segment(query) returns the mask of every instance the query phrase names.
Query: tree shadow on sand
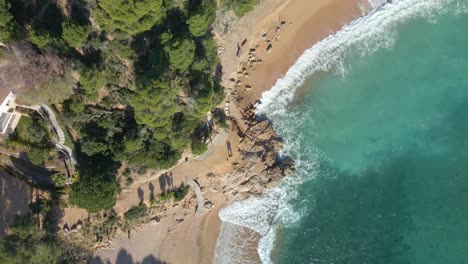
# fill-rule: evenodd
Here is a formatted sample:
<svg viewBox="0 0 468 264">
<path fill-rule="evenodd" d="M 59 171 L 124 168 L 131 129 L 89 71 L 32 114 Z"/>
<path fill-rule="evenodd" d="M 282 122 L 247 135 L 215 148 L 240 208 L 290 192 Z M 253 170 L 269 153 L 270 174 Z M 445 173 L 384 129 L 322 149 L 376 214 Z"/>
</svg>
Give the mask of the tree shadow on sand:
<svg viewBox="0 0 468 264">
<path fill-rule="evenodd" d="M 141 190 L 140 186 L 137 191 L 139 200 L 140 200 L 140 203 L 143 203 L 144 201 L 144 192 L 142 188 Z"/>
<path fill-rule="evenodd" d="M 150 201 L 155 199 L 154 193 L 154 189 L 155 189 L 154 185 L 150 182 L 149 184 L 150 196 Z"/>
<path fill-rule="evenodd" d="M 168 173 L 163 173 L 159 178 L 159 183 L 162 194 L 163 193 L 167 192 L 168 190 L 172 190 L 173 188 L 173 179 L 172 172 L 166 172 Z"/>
<path fill-rule="evenodd" d="M 152 255 L 149 255 L 145 257 L 142 261 L 142 262 L 137 261 L 133 261 L 133 257 L 124 249 L 121 249 L 117 257 L 116 264 L 168 264 L 167 262 L 159 260 Z M 111 263 L 108 259 L 105 263 L 99 256 L 94 256 L 90 259 L 89 263 L 92 264 L 111 264 Z"/>
</svg>

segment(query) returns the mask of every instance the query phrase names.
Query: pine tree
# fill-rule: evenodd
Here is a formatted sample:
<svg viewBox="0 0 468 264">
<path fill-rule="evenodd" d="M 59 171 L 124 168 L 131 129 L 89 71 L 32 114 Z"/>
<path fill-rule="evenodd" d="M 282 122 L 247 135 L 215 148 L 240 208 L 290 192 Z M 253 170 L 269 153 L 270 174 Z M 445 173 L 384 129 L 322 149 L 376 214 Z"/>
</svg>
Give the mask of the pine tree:
<svg viewBox="0 0 468 264">
<path fill-rule="evenodd" d="M 136 35 L 150 29 L 154 26 L 160 24 L 166 18 L 166 9 L 163 3 L 163 0 L 136 0 L 132 1 L 124 0 L 98 0 L 97 17 L 98 24 L 104 29 L 109 31 L 120 30 L 131 35 Z"/>
<path fill-rule="evenodd" d="M 12 38 L 14 29 L 14 25 L 13 18 L 9 11 L 10 5 L 4 0 L 0 0 L 0 42 L 6 42 L 10 40 Z"/>
</svg>

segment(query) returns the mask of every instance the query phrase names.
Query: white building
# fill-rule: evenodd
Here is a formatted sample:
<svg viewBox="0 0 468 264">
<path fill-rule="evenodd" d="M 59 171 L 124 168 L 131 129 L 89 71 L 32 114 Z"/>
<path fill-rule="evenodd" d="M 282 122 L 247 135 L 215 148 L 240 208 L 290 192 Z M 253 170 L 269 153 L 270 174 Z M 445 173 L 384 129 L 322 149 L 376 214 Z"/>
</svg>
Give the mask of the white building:
<svg viewBox="0 0 468 264">
<path fill-rule="evenodd" d="M 0 103 L 1 101 L 0 110 L 0 134 L 9 134 L 13 133 L 17 125 L 21 115 L 15 112 L 15 108 L 16 106 L 15 102 L 16 96 L 12 91 L 1 86 L 0 87 Z"/>
</svg>

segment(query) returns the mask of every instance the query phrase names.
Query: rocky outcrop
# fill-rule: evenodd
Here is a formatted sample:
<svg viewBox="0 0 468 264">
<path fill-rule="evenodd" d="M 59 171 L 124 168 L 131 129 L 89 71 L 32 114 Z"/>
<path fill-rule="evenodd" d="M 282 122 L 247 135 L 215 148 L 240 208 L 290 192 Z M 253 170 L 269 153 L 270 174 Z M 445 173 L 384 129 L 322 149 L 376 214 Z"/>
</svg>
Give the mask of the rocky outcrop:
<svg viewBox="0 0 468 264">
<path fill-rule="evenodd" d="M 285 176 L 291 173 L 294 169 L 294 163 L 292 159 L 288 157 L 281 157 L 277 154 L 281 149 L 283 145 L 283 141 L 275 132 L 269 120 L 265 119 L 258 119 L 255 112 L 255 108 L 253 104 L 249 104 L 241 110 L 242 115 L 241 120 L 235 120 L 234 124 L 237 124 L 237 129 L 242 130 L 243 124 L 246 128 L 245 131 L 239 131 L 238 135 L 242 135 L 241 142 L 237 147 L 241 157 L 232 164 L 235 169 L 233 173 L 215 178 L 206 177 L 212 181 L 208 184 L 213 188 L 226 194 L 228 201 L 235 200 L 242 200 L 252 195 L 257 196 L 262 194 L 265 190 L 274 186 Z"/>
<path fill-rule="evenodd" d="M 278 183 L 282 178 L 294 170 L 294 164 L 291 158 L 278 156 L 279 151 L 283 145 L 283 141 L 276 133 L 271 125 L 269 120 L 263 120 L 249 127 L 242 142 L 239 146 L 239 150 L 247 162 L 242 170 L 236 170 L 233 176 L 242 179 L 239 184 L 240 189 L 247 190 L 246 195 L 260 195 L 264 190 L 272 187 Z"/>
</svg>

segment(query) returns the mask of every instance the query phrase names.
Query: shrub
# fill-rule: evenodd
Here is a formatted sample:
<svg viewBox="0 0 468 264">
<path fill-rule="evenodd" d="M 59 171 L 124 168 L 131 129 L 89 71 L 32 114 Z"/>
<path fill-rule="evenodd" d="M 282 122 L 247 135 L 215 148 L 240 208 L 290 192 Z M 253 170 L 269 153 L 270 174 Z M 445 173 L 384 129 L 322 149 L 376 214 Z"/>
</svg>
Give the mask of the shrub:
<svg viewBox="0 0 468 264">
<path fill-rule="evenodd" d="M 169 200 L 174 199 L 175 202 L 178 202 L 185 198 L 189 190 L 189 186 L 187 185 L 182 184 L 181 186 L 176 189 L 175 190 L 163 193 L 160 194 L 159 198 L 161 202 L 164 202 Z"/>
<path fill-rule="evenodd" d="M 241 17 L 242 17 L 250 11 L 251 11 L 256 4 L 257 2 L 257 0 L 231 0 L 230 2 L 229 0 L 228 6 L 235 12 L 236 16 Z"/>
<path fill-rule="evenodd" d="M 129 221 L 133 221 L 138 219 L 145 215 L 147 211 L 147 207 L 143 204 L 139 204 L 141 205 L 135 206 L 133 207 L 126 212 L 124 214 L 124 218 Z"/>
<path fill-rule="evenodd" d="M 214 111 L 213 115 L 213 119 L 214 119 L 216 125 L 220 126 L 222 128 L 226 128 L 227 126 L 226 118 L 227 118 L 224 111 L 220 108 L 216 108 Z"/>
<path fill-rule="evenodd" d="M 99 91 L 105 85 L 106 81 L 104 77 L 97 68 L 93 67 L 92 67 L 85 69 L 80 72 L 80 77 L 79 82 L 81 86 L 85 91 L 89 101 L 93 101 L 93 100 L 97 99 Z"/>
<path fill-rule="evenodd" d="M 69 104 L 69 109 L 75 113 L 80 113 L 84 111 L 85 110 L 85 106 L 83 102 L 75 100 L 71 100 Z"/>
<path fill-rule="evenodd" d="M 133 179 L 131 177 L 127 177 L 126 180 L 126 186 L 130 186 L 133 182 Z"/>
<path fill-rule="evenodd" d="M 62 24 L 63 30 L 62 34 L 62 38 L 67 42 L 70 47 L 75 48 L 86 42 L 88 36 L 91 31 L 91 27 L 88 25 L 79 25 L 79 24 L 68 21 Z"/>
<path fill-rule="evenodd" d="M 52 43 L 52 38 L 48 32 L 32 29 L 29 35 L 29 37 L 30 41 L 40 49 L 44 48 L 47 45 L 51 43 Z"/>
<path fill-rule="evenodd" d="M 198 37 L 205 35 L 208 28 L 213 23 L 215 19 L 215 15 L 216 3 L 212 0 L 202 0 L 200 5 L 196 7 L 196 9 L 193 13 L 188 19 L 187 22 L 189 26 L 189 29 L 193 36 Z"/>
<path fill-rule="evenodd" d="M 185 198 L 189 190 L 189 186 L 187 185 L 182 184 L 178 189 L 174 191 L 174 199 L 176 202 L 180 201 Z"/>
<path fill-rule="evenodd" d="M 174 192 L 167 192 L 165 193 L 161 193 L 159 199 L 160 197 L 160 201 L 163 202 L 170 200 L 174 198 Z"/>
<path fill-rule="evenodd" d="M 10 6 L 9 3 L 4 0 L 0 0 L 0 42 L 6 42 L 10 40 L 12 38 L 14 25 L 13 18 L 9 11 Z"/>
<path fill-rule="evenodd" d="M 91 213 L 95 213 L 110 208 L 114 205 L 116 201 L 117 185 L 115 181 L 110 181 L 103 179 L 101 179 L 99 175 L 87 175 L 86 177 L 82 177 L 78 183 L 74 186 L 70 195 L 70 201 L 71 203 L 87 210 Z"/>
<path fill-rule="evenodd" d="M 26 145 L 32 145 L 43 146 L 48 140 L 48 135 L 46 129 L 42 123 L 38 119 L 34 119 L 23 115 L 20 119 L 13 135 L 13 140 L 17 141 Z"/>
<path fill-rule="evenodd" d="M 51 175 L 52 182 L 53 181 L 57 187 L 64 187 L 66 183 L 66 176 L 63 174 L 58 172 Z"/>
<path fill-rule="evenodd" d="M 192 153 L 195 155 L 200 155 L 207 151 L 207 144 L 197 139 L 193 139 L 191 145 Z"/>
<path fill-rule="evenodd" d="M 49 151 L 46 149 L 34 148 L 33 146 L 28 152 L 28 157 L 32 163 L 36 165 L 40 165 L 47 159 L 49 155 Z"/>
</svg>

